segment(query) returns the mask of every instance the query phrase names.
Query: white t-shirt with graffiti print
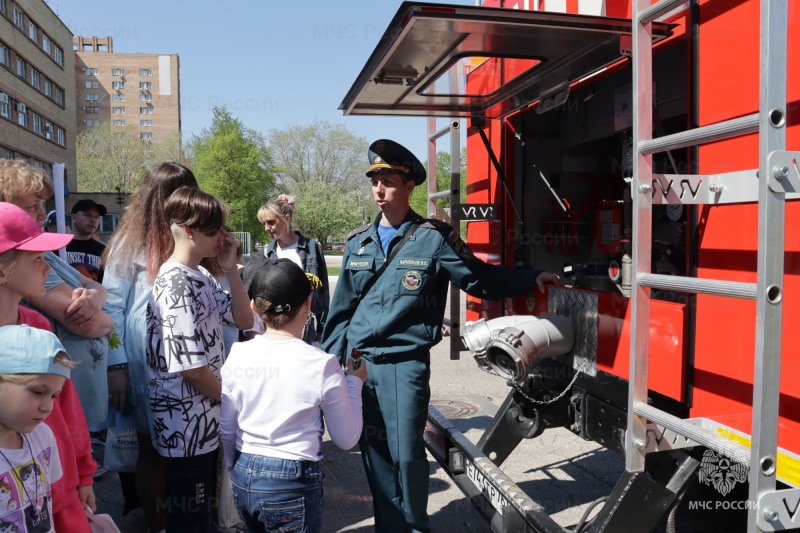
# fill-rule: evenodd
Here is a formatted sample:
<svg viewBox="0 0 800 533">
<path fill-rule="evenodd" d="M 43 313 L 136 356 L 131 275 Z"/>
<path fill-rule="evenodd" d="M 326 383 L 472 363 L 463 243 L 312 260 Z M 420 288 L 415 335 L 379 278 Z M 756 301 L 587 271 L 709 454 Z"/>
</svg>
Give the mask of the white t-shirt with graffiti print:
<svg viewBox="0 0 800 533">
<path fill-rule="evenodd" d="M 224 359 L 223 322 L 235 326 L 232 315 L 231 298 L 208 271 L 201 267 L 193 269 L 176 262 L 166 262 L 159 270 L 146 311 L 146 351 L 148 378 L 148 395 L 153 441 L 159 454 L 165 457 L 191 457 L 211 452 L 218 448 L 218 434 L 220 403 L 199 392 L 182 377 L 181 371 L 207 366 L 218 379 Z"/>
</svg>

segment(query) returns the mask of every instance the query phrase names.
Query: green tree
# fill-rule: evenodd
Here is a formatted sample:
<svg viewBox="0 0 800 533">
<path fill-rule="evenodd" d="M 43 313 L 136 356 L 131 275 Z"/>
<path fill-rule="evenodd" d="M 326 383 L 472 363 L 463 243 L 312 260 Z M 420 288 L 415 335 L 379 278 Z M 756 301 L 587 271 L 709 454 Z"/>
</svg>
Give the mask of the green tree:
<svg viewBox="0 0 800 533">
<path fill-rule="evenodd" d="M 363 194 L 357 191 L 331 193 L 328 186 L 319 180 L 313 180 L 296 186 L 293 192 L 297 199 L 295 215 L 293 219 L 293 226 L 305 235 L 314 238 L 323 243 L 330 237 L 335 241 L 341 240 L 353 229 L 363 224 L 365 220 L 374 215 L 375 205 L 371 204 L 372 212 L 370 212 L 370 202 Z"/>
<path fill-rule="evenodd" d="M 251 233 L 252 242 L 263 241 L 265 237 L 264 227 L 256 219 L 258 209 L 271 194 L 275 183 L 272 161 L 263 135 L 246 127 L 224 107 L 214 107 L 211 126 L 202 130 L 200 134 L 192 137 L 187 148 L 190 164 L 201 188 L 223 200 L 229 205 L 231 212 L 226 226 L 229 231 L 245 231 Z"/>
<path fill-rule="evenodd" d="M 451 158 L 449 152 L 437 151 L 436 170 L 436 175 L 437 191 L 446 191 L 450 189 L 451 174 L 450 172 Z M 427 204 L 427 199 L 428 195 L 427 191 L 428 181 L 415 188 L 411 196 L 410 201 L 412 209 L 419 214 L 429 218 Z M 466 202 L 466 150 L 462 148 L 460 160 L 460 193 L 461 202 Z M 450 198 L 446 197 L 436 200 L 437 208 L 449 209 L 450 205 Z M 427 160 L 424 164 L 427 173 L 428 165 Z M 428 176 L 428 180 L 432 177 Z"/>
<path fill-rule="evenodd" d="M 180 132 L 176 132 L 157 142 L 153 142 L 153 149 L 151 152 L 151 158 L 153 163 L 168 161 L 186 165 L 186 156 L 182 141 L 182 136 Z"/>
<path fill-rule="evenodd" d="M 371 220 L 377 209 L 372 201 L 368 181 L 364 174 L 366 166 L 366 154 L 369 143 L 366 138 L 358 136 L 342 125 L 336 125 L 326 121 L 316 121 L 308 125 L 294 125 L 282 130 L 271 130 L 269 134 L 270 149 L 275 161 L 280 191 L 293 195 L 296 200 L 295 226 L 306 235 L 324 242 L 329 237 L 339 241 L 365 219 Z"/>
<path fill-rule="evenodd" d="M 151 151 L 152 145 L 139 139 L 138 130 L 132 126 L 112 126 L 109 120 L 97 126 L 87 128 L 78 135 L 76 141 L 76 149 L 78 180 L 78 190 L 85 192 L 115 192 L 119 186 L 123 192 L 131 192 L 139 183 L 151 159 Z"/>
<path fill-rule="evenodd" d="M 346 192 L 357 190 L 366 192 L 368 188 L 364 175 L 368 140 L 349 131 L 345 126 L 323 121 L 316 121 L 308 125 L 294 125 L 282 130 L 271 130 L 268 137 L 270 146 L 274 157 L 281 186 L 291 190 L 296 186 L 317 180 L 327 186 Z"/>
</svg>

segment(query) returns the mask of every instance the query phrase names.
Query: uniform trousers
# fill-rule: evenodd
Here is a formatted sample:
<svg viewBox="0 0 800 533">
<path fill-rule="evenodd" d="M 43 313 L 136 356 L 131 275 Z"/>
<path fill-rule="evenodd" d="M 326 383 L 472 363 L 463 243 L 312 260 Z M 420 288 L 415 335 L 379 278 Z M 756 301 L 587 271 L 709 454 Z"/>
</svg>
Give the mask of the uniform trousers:
<svg viewBox="0 0 800 533">
<path fill-rule="evenodd" d="M 362 391 L 364 423 L 360 443 L 363 461 L 373 498 L 376 532 L 429 532 L 430 528 L 427 512 L 429 466 L 424 446 L 423 436 L 430 396 L 430 357 L 428 352 L 418 352 L 413 359 L 405 359 L 395 362 L 373 362 L 366 359 L 368 375 Z"/>
</svg>

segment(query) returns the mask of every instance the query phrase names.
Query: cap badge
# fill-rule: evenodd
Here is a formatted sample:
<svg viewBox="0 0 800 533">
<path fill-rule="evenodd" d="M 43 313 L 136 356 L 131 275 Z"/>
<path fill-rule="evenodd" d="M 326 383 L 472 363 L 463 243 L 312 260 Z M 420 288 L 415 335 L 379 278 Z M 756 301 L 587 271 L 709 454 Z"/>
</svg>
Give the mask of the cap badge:
<svg viewBox="0 0 800 533">
<path fill-rule="evenodd" d="M 373 146 L 373 151 L 377 153 L 379 153 L 383 152 L 385 148 L 385 144 L 384 141 L 377 141 Z"/>
</svg>

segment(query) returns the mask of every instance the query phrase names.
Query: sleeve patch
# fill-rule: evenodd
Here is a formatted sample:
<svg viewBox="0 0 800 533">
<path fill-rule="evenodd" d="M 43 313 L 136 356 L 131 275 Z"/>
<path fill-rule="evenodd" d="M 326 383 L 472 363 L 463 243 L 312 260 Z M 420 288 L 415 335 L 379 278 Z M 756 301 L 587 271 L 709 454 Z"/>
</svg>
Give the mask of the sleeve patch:
<svg viewBox="0 0 800 533">
<path fill-rule="evenodd" d="M 461 257 L 465 259 L 470 259 L 474 257 L 473 253 L 466 243 L 460 238 L 456 237 L 455 241 L 451 243 L 451 245 L 456 253 Z"/>
</svg>

